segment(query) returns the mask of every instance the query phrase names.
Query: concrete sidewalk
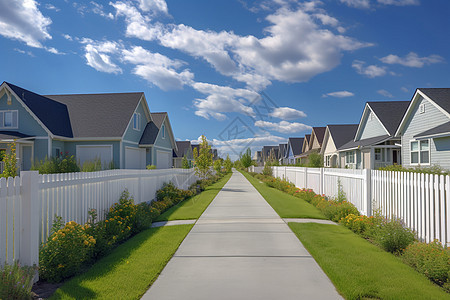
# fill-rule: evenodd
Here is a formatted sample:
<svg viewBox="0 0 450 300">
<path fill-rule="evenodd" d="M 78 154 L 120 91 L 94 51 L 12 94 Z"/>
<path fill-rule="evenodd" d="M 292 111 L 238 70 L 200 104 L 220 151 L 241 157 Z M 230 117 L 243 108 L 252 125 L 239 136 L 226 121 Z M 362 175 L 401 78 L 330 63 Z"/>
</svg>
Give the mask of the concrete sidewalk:
<svg viewBox="0 0 450 300">
<path fill-rule="evenodd" d="M 287 225 L 276 213 L 245 177 L 236 171 L 200 218 L 155 282 L 141 299 L 289 299 L 342 299 L 328 278 Z"/>
</svg>

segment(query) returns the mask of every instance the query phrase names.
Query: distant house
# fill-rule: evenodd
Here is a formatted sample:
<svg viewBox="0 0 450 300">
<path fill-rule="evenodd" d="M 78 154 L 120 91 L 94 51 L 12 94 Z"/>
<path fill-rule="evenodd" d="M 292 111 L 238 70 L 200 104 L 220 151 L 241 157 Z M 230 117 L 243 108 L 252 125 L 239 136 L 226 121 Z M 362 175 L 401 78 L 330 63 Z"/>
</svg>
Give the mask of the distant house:
<svg viewBox="0 0 450 300">
<path fill-rule="evenodd" d="M 404 116 L 395 134 L 396 137 L 401 137 L 402 153 L 402 165 L 409 167 L 421 165 L 421 166 L 438 165 L 446 169 L 450 169 L 450 88 L 419 88 L 415 92 Z"/>
<path fill-rule="evenodd" d="M 174 168 L 181 168 L 182 166 L 182 161 L 185 156 L 189 164 L 189 166 L 192 166 L 193 158 L 193 153 L 191 143 L 190 141 L 176 141 L 177 146 L 177 150 L 173 150 L 173 164 Z"/>
<path fill-rule="evenodd" d="M 255 153 L 253 159 L 256 162 L 257 166 L 261 166 L 263 165 L 262 158 L 262 151 L 255 151 Z"/>
<path fill-rule="evenodd" d="M 327 127 L 313 127 L 310 137 L 308 139 L 308 145 L 304 147 L 305 152 L 300 153 L 299 158 L 302 163 L 306 163 L 309 155 L 313 153 L 320 153 L 325 132 L 326 128 Z"/>
<path fill-rule="evenodd" d="M 45 96 L 37 94 L 7 82 L 3 82 L 0 87 L 0 151 L 7 151 L 7 145 L 15 140 L 17 147 L 17 156 L 20 170 L 30 170 L 32 162 L 63 155 L 74 155 L 80 164 L 97 159 L 101 161 L 104 168 L 114 167 L 118 168 L 143 169 L 149 164 L 156 164 L 162 167 L 171 167 L 172 163 L 171 155 L 176 146 L 166 112 L 163 117 L 150 113 L 144 93 L 77 94 L 67 95 L 49 95 Z M 160 162 L 161 158 L 157 156 L 157 151 L 169 152 L 168 164 Z"/>
<path fill-rule="evenodd" d="M 263 146 L 262 151 L 262 158 L 263 164 L 264 164 L 269 161 L 276 161 L 278 156 L 278 150 L 279 152 L 278 146 Z"/>
<path fill-rule="evenodd" d="M 286 163 L 286 151 L 287 153 L 288 144 L 287 143 L 285 144 L 279 144 L 278 160 L 281 165 L 287 164 Z"/>
<path fill-rule="evenodd" d="M 296 163 L 296 157 L 298 157 L 302 152 L 302 147 L 304 143 L 305 138 L 289 138 L 288 141 L 285 158 L 286 159 L 286 163 L 291 165 Z"/>
<path fill-rule="evenodd" d="M 303 141 L 301 151 L 301 153 L 304 153 L 310 150 L 310 144 L 311 134 L 306 134 Z"/>
<path fill-rule="evenodd" d="M 388 165 L 397 164 L 401 164 L 401 151 L 400 138 L 395 136 L 396 131 L 409 105 L 409 101 L 381 101 L 379 102 L 367 102 L 360 121 L 354 139 L 338 148 L 341 159 L 340 166 L 344 167 L 358 169 L 377 169 Z"/>
<path fill-rule="evenodd" d="M 352 141 L 356 133 L 359 124 L 347 124 L 345 125 L 327 125 L 320 153 L 324 159 L 324 167 L 340 167 L 340 158 L 338 148 L 351 141 Z"/>
</svg>

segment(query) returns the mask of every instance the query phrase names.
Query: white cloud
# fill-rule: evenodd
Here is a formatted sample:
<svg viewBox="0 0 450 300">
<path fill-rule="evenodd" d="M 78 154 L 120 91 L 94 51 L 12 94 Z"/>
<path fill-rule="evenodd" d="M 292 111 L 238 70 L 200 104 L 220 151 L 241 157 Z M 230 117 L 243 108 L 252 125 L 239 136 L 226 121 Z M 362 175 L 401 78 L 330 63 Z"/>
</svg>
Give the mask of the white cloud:
<svg viewBox="0 0 450 300">
<path fill-rule="evenodd" d="M 73 41 L 73 38 L 68 34 L 63 34 L 62 36 L 66 39 L 70 41 Z"/>
<path fill-rule="evenodd" d="M 158 53 L 153 53 L 139 46 L 135 46 L 130 50 L 123 50 L 122 53 L 124 61 L 135 64 L 134 73 L 157 86 L 163 90 L 167 91 L 168 90 L 181 89 L 184 85 L 189 83 L 193 80 L 194 74 L 187 70 L 180 72 L 175 71 L 186 63 L 174 60 Z"/>
<path fill-rule="evenodd" d="M 273 109 L 273 111 L 269 114 L 271 117 L 275 117 L 284 120 L 291 120 L 306 117 L 306 114 L 302 111 L 297 110 L 289 107 L 278 107 Z"/>
<path fill-rule="evenodd" d="M 440 63 L 444 61 L 443 57 L 434 54 L 427 57 L 419 57 L 415 52 L 410 52 L 403 58 L 396 55 L 391 54 L 380 59 L 383 63 L 390 64 L 398 64 L 409 67 L 422 68 L 423 66 L 432 64 L 436 63 Z"/>
<path fill-rule="evenodd" d="M 97 3 L 93 1 L 90 2 L 93 7 L 92 10 L 92 12 L 108 19 L 114 19 L 114 18 L 113 14 L 109 12 L 110 13 L 106 13 L 105 14 L 103 5 Z"/>
<path fill-rule="evenodd" d="M 377 0 L 378 3 L 386 5 L 404 6 L 413 5 L 420 5 L 420 1 L 418 0 Z"/>
<path fill-rule="evenodd" d="M 45 50 L 51 53 L 59 55 L 63 55 L 66 53 L 61 52 L 55 48 L 53 47 L 45 47 Z"/>
<path fill-rule="evenodd" d="M 276 123 L 265 121 L 257 120 L 254 125 L 258 127 L 279 132 L 282 133 L 295 133 L 304 131 L 313 129 L 312 128 L 312 127 L 301 123 L 293 122 L 282 121 L 278 123 Z"/>
<path fill-rule="evenodd" d="M 342 98 L 346 97 L 350 97 L 354 96 L 354 93 L 347 91 L 338 91 L 334 92 L 331 92 L 323 95 L 323 97 L 331 96 L 332 97 Z"/>
<path fill-rule="evenodd" d="M 393 95 L 389 92 L 387 90 L 381 89 L 382 90 L 378 90 L 377 93 L 385 97 L 389 98 L 393 98 Z"/>
<path fill-rule="evenodd" d="M 374 65 L 365 66 L 365 62 L 359 60 L 355 60 L 354 62 L 353 60 L 352 66 L 359 74 L 364 75 L 370 78 L 372 78 L 386 75 L 387 72 L 385 68 Z"/>
<path fill-rule="evenodd" d="M 248 104 L 260 95 L 255 92 L 244 89 L 234 89 L 230 87 L 216 85 L 207 83 L 196 82 L 191 85 L 194 89 L 203 94 L 208 95 L 203 99 L 197 99 L 194 101 L 194 105 L 197 109 L 195 114 L 209 120 L 212 117 L 218 120 L 225 120 L 227 116 L 223 113 L 232 112 L 239 113 L 251 116 L 255 114 L 252 108 Z"/>
<path fill-rule="evenodd" d="M 52 38 L 48 31 L 49 27 L 52 22 L 50 18 L 44 16 L 38 8 L 37 2 L 33 0 L 11 0 L 9 1 L 0 1 L 0 34 L 7 38 L 19 40 L 26 43 L 29 47 L 44 48 L 40 42 Z"/>
<path fill-rule="evenodd" d="M 51 4 L 49 4 L 49 3 L 45 5 L 45 8 L 49 10 L 53 10 L 57 12 L 61 11 L 60 10 L 60 9 Z"/>
<path fill-rule="evenodd" d="M 340 2 L 345 4 L 351 7 L 360 8 L 370 8 L 370 1 L 368 0 L 340 0 Z"/>
<path fill-rule="evenodd" d="M 85 52 L 85 57 L 87 61 L 87 64 L 96 70 L 101 72 L 118 74 L 116 73 L 122 73 L 122 69 L 116 64 L 111 61 L 111 55 L 117 54 L 122 46 L 116 42 L 106 41 L 99 42 L 88 39 L 81 39 L 81 43 L 86 45 L 84 46 Z"/>
<path fill-rule="evenodd" d="M 405 87 L 402 87 L 400 88 L 403 92 L 408 93 L 409 93 L 409 89 Z"/>
<path fill-rule="evenodd" d="M 26 51 L 16 48 L 12 49 L 17 52 L 22 54 L 26 54 L 32 57 L 35 57 L 33 53 L 30 51 Z"/>
<path fill-rule="evenodd" d="M 138 0 L 140 9 L 145 12 L 149 12 L 149 11 L 157 13 L 162 12 L 160 13 L 168 14 L 168 10 L 167 3 L 163 0 Z"/>
</svg>

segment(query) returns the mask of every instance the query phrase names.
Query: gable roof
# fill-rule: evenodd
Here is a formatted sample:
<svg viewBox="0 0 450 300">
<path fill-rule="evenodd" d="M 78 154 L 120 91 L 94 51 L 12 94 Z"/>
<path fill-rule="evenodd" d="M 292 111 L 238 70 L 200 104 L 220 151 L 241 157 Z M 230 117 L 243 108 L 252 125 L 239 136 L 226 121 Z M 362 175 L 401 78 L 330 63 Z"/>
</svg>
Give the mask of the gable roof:
<svg viewBox="0 0 450 300">
<path fill-rule="evenodd" d="M 158 112 L 154 113 L 151 113 L 151 116 L 152 120 L 159 129 L 160 129 L 163 122 L 167 115 L 168 115 L 167 112 Z"/>
<path fill-rule="evenodd" d="M 280 158 L 285 157 L 288 146 L 287 142 L 286 144 L 279 144 L 279 156 Z"/>
<path fill-rule="evenodd" d="M 341 125 L 329 125 L 327 126 L 329 133 L 329 134 L 332 138 L 335 145 L 336 149 L 338 149 L 342 146 L 350 141 L 352 141 L 355 136 L 358 126 L 358 124 L 343 124 Z"/>
<path fill-rule="evenodd" d="M 440 125 L 425 131 L 414 136 L 414 138 L 418 139 L 433 138 L 450 136 L 450 121 L 448 122 Z"/>
<path fill-rule="evenodd" d="M 140 92 L 138 93 L 117 93 L 95 94 L 47 95 L 46 97 L 66 105 L 67 107 L 73 132 L 73 137 L 122 137 L 126 130 L 135 110 L 144 94 Z"/>
<path fill-rule="evenodd" d="M 450 88 L 418 88 L 415 92 L 405 113 L 396 131 L 395 135 L 398 136 L 400 135 L 407 122 L 408 119 L 412 116 L 412 112 L 414 105 L 420 98 L 419 96 L 422 96 L 428 100 L 430 100 L 432 104 L 436 105 L 438 108 L 440 110 L 450 118 Z"/>
<path fill-rule="evenodd" d="M 323 140 L 325 133 L 326 127 L 313 127 L 311 137 L 314 133 L 314 135 L 320 146 L 322 145 Z M 311 140 L 309 140 L 309 143 L 311 143 Z M 311 148 L 312 146 L 313 145 L 308 146 Z"/>
<path fill-rule="evenodd" d="M 405 113 L 408 108 L 410 101 L 381 101 L 377 102 L 367 102 L 371 109 L 376 115 L 386 130 L 387 130 L 389 135 L 393 136 L 395 133 Z"/>
<path fill-rule="evenodd" d="M 304 152 L 308 151 L 309 149 L 309 144 L 311 136 L 311 134 L 306 134 L 302 143 L 301 153 Z"/>
<path fill-rule="evenodd" d="M 139 145 L 150 145 L 154 144 L 159 132 L 159 128 L 157 127 L 153 121 L 151 121 L 147 123 L 140 140 L 139 143 Z"/>
<path fill-rule="evenodd" d="M 302 153 L 302 147 L 304 142 L 304 138 L 290 138 L 289 137 L 288 142 L 292 150 L 292 152 L 294 156 L 299 155 Z M 288 153 L 287 154 L 288 156 Z"/>
<path fill-rule="evenodd" d="M 170 139 L 171 139 L 173 147 L 177 152 L 178 150 L 177 143 L 174 138 L 167 112 L 158 112 L 156 113 L 150 113 L 151 117 L 151 121 L 147 123 L 146 128 L 145 128 L 139 143 L 141 146 L 146 145 L 150 145 L 154 144 L 156 140 L 164 121 L 167 119 L 169 129 L 166 129 Z"/>
<path fill-rule="evenodd" d="M 176 141 L 177 147 L 177 151 L 174 150 L 174 157 L 182 157 L 190 150 L 192 150 L 191 143 L 190 141 Z"/>
<path fill-rule="evenodd" d="M 67 106 L 46 97 L 27 90 L 7 82 L 4 82 L 14 93 L 42 123 L 52 134 L 65 137 L 73 137 L 73 132 Z"/>
<path fill-rule="evenodd" d="M 391 138 L 389 135 L 382 135 L 384 136 L 379 136 L 365 139 L 356 141 L 352 140 L 346 143 L 337 149 L 337 150 L 341 151 L 346 150 L 351 150 L 359 148 L 378 144 L 379 143 L 383 142 Z"/>
</svg>

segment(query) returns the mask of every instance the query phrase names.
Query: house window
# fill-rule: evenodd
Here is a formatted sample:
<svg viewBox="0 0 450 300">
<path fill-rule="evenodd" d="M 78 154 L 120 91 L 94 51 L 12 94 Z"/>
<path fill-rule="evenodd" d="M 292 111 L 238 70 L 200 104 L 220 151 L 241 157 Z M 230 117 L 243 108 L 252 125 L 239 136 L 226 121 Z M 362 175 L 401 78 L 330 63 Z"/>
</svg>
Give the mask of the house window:
<svg viewBox="0 0 450 300">
<path fill-rule="evenodd" d="M 140 130 L 140 114 L 138 113 L 134 113 L 133 118 L 133 129 L 138 130 Z"/>
<path fill-rule="evenodd" d="M 162 138 L 165 138 L 165 127 L 164 123 L 161 127 L 162 134 Z"/>
<path fill-rule="evenodd" d="M 425 105 L 423 102 L 419 107 L 419 112 L 420 114 L 425 113 Z"/>
<path fill-rule="evenodd" d="M 384 161 L 382 162 L 386 161 L 386 155 L 385 157 L 386 151 L 386 149 L 382 148 L 376 148 L 374 149 L 375 161 Z"/>
<path fill-rule="evenodd" d="M 327 155 L 325 161 L 325 166 L 328 167 L 330 166 L 331 155 Z"/>
<path fill-rule="evenodd" d="M 62 154 L 61 151 L 61 149 L 59 148 L 55 148 L 55 153 L 54 153 L 56 158 L 60 158 Z"/>
<path fill-rule="evenodd" d="M 346 164 L 354 164 L 355 162 L 355 158 L 354 153 L 353 151 L 350 151 L 346 152 Z"/>
<path fill-rule="evenodd" d="M 0 128 L 5 129 L 17 129 L 18 127 L 18 111 L 16 110 L 10 110 L 6 111 L 0 111 Z"/>
<path fill-rule="evenodd" d="M 410 149 L 411 164 L 429 164 L 430 162 L 429 140 L 424 140 L 420 141 L 411 141 L 411 151 Z"/>
</svg>

